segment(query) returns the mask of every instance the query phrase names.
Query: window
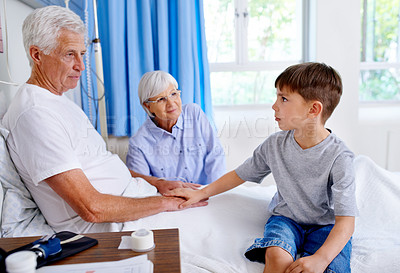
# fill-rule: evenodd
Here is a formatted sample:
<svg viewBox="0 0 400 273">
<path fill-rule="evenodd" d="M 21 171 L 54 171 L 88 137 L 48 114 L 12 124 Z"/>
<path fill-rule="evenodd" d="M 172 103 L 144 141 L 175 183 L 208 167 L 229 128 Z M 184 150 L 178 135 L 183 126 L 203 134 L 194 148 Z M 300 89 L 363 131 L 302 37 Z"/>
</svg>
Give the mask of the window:
<svg viewBox="0 0 400 273">
<path fill-rule="evenodd" d="M 211 88 L 214 105 L 228 105 L 273 103 L 276 97 L 276 91 L 274 87 L 275 78 L 288 66 L 304 60 L 303 32 L 304 26 L 302 18 L 303 10 L 303 1 L 299 0 L 204 0 L 204 8 L 207 44 L 211 75 Z"/>
<path fill-rule="evenodd" d="M 400 0 L 361 0 L 361 46 L 360 97 L 360 101 L 368 102 L 375 101 L 400 101 L 400 61 L 399 32 Z"/>
</svg>

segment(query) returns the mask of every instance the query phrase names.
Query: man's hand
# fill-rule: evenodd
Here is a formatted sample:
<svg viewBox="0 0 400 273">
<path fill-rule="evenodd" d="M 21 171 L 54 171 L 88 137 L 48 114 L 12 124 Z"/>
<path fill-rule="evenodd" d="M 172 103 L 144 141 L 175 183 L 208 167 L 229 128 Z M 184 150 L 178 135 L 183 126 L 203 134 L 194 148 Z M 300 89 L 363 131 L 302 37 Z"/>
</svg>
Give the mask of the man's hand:
<svg viewBox="0 0 400 273">
<path fill-rule="evenodd" d="M 183 181 L 176 181 L 160 179 L 153 183 L 161 194 L 165 194 L 168 193 L 168 192 L 178 188 L 186 188 L 197 189 L 201 186 L 200 184 L 181 182 Z"/>
</svg>

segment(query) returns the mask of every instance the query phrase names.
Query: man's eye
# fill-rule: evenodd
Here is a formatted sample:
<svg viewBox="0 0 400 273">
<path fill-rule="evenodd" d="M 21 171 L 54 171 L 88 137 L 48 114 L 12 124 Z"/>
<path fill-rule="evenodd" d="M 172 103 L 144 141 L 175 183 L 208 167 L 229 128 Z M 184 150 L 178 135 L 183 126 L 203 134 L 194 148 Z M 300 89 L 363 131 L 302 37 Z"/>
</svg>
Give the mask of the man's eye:
<svg viewBox="0 0 400 273">
<path fill-rule="evenodd" d="M 284 101 L 284 102 L 288 100 L 284 97 L 282 97 L 282 101 Z"/>
</svg>

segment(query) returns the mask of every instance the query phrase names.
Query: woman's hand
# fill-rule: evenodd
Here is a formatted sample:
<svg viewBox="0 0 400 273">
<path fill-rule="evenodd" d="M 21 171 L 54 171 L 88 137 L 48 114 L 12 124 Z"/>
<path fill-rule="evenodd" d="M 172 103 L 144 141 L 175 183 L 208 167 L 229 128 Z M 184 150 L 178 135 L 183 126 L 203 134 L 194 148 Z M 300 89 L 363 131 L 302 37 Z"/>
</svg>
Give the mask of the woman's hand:
<svg viewBox="0 0 400 273">
<path fill-rule="evenodd" d="M 200 184 L 188 183 L 180 181 L 176 181 L 160 179 L 158 180 L 157 180 L 154 186 L 156 186 L 159 192 L 163 195 L 175 189 L 180 188 L 184 188 L 197 189 L 201 186 Z"/>
</svg>

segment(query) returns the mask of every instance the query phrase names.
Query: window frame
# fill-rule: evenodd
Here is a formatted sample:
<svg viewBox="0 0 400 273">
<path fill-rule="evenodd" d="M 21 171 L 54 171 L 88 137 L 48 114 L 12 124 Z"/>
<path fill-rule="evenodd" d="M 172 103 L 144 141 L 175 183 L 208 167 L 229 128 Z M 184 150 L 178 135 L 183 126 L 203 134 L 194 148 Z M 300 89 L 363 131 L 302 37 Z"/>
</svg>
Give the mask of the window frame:
<svg viewBox="0 0 400 273">
<path fill-rule="evenodd" d="M 396 69 L 400 70 L 400 59 L 398 62 L 378 61 L 368 61 L 362 60 L 361 51 L 360 52 L 359 75 L 359 82 L 361 82 L 361 76 L 363 71 L 382 70 Z M 362 22 L 361 31 L 361 39 L 360 50 L 366 49 L 367 38 L 365 35 L 368 31 L 367 21 L 366 23 L 367 16 L 365 12 L 364 12 L 367 7 L 365 0 L 360 6 L 363 12 L 361 15 L 361 24 Z M 400 104 L 400 100 L 394 100 L 396 99 L 388 100 L 361 100 L 359 95 L 359 100 L 360 106 L 364 106 L 381 105 L 387 104 L 389 105 Z M 361 92 L 361 88 L 359 88 L 359 92 Z M 398 46 L 400 47 L 400 43 Z"/>
<path fill-rule="evenodd" d="M 296 0 L 300 2 L 301 15 L 301 27 L 302 33 L 301 40 L 301 55 L 299 60 L 295 61 L 249 61 L 247 52 L 248 48 L 247 43 L 248 43 L 247 28 L 243 26 L 248 22 L 243 21 L 248 19 L 247 10 L 248 4 L 248 0 L 231 0 L 234 2 L 235 22 L 235 62 L 217 62 L 219 63 L 211 62 L 209 63 L 210 73 L 219 72 L 249 72 L 285 70 L 288 66 L 299 63 L 310 61 L 312 57 L 311 46 L 311 22 L 312 18 L 311 13 L 312 0 Z M 218 106 L 230 106 L 234 104 L 218 104 Z"/>
<path fill-rule="evenodd" d="M 272 70 L 285 68 L 289 65 L 293 64 L 293 61 L 265 61 L 261 62 L 248 61 L 248 57 L 246 53 L 248 48 L 247 43 L 247 29 L 243 28 L 243 24 L 239 22 L 235 22 L 235 46 L 235 55 L 236 57 L 235 62 L 210 62 L 210 72 L 226 72 L 249 71 Z M 309 61 L 311 53 L 310 50 L 310 9 L 310 0 L 299 0 L 302 5 L 302 55 L 299 62 Z M 247 6 L 248 0 L 232 0 L 235 4 L 235 16 L 236 20 L 244 20 L 243 14 L 247 12 Z"/>
</svg>

